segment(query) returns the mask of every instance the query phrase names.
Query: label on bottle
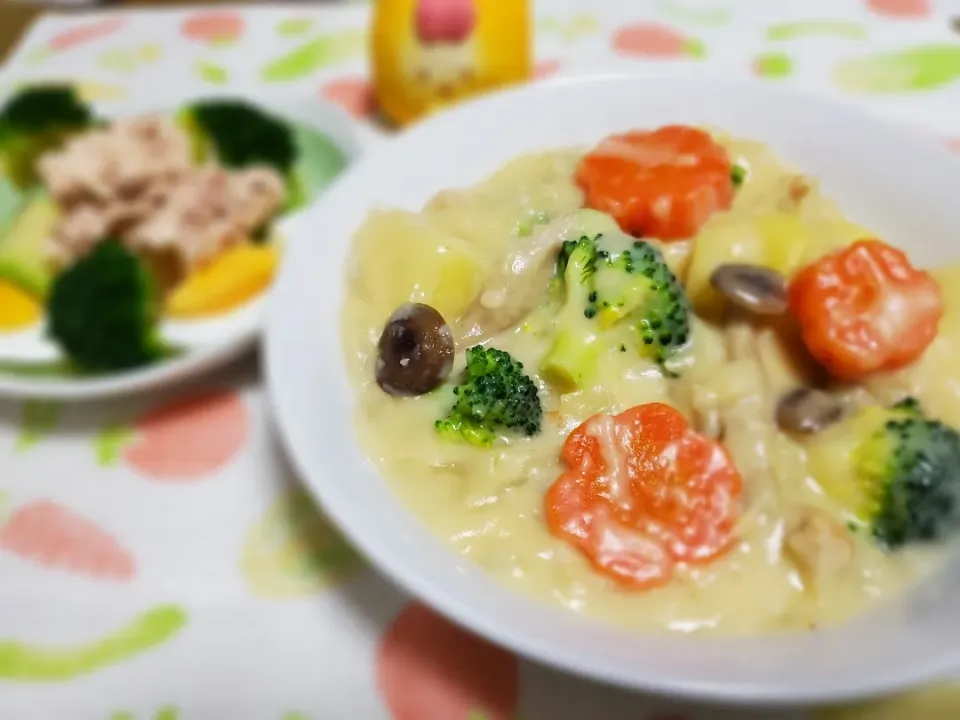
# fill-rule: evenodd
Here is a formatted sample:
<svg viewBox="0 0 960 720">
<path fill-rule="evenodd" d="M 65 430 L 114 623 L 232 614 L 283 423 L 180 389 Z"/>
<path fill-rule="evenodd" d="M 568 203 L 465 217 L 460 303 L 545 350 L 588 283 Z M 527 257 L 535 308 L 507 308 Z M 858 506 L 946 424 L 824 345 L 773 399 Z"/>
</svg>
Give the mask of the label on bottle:
<svg viewBox="0 0 960 720">
<path fill-rule="evenodd" d="M 484 91 L 527 79 L 530 73 L 529 0 L 379 0 L 375 12 L 371 46 L 375 87 L 381 109 L 390 120 L 402 125 L 438 108 Z"/>
</svg>

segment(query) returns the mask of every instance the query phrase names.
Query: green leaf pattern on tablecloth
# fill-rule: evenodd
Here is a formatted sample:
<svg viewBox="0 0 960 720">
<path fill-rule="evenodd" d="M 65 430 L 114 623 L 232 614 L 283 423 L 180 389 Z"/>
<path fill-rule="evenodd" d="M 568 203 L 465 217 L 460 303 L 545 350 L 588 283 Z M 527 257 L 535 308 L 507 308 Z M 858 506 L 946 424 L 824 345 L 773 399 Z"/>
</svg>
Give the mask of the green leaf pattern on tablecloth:
<svg viewBox="0 0 960 720">
<path fill-rule="evenodd" d="M 198 60 L 194 66 L 197 76 L 209 84 L 219 86 L 226 85 L 229 81 L 229 71 L 221 64 L 209 61 Z"/>
<path fill-rule="evenodd" d="M 139 717 L 131 711 L 123 710 L 113 713 L 108 720 L 180 720 L 181 716 L 177 708 L 169 705 L 161 708 L 154 713 Z"/>
<path fill-rule="evenodd" d="M 806 20 L 796 22 L 778 23 L 766 28 L 766 39 L 773 41 L 785 41 L 807 36 L 835 37 L 860 40 L 868 38 L 867 29 L 859 23 L 833 20 Z"/>
<path fill-rule="evenodd" d="M 295 598 L 311 594 L 348 580 L 363 571 L 366 566 L 359 554 L 349 545 L 321 514 L 305 491 L 296 488 L 280 496 L 247 534 L 240 560 L 240 568 L 249 589 L 254 595 L 269 599 Z"/>
<path fill-rule="evenodd" d="M 290 38 L 299 37 L 310 32 L 314 28 L 315 24 L 314 20 L 309 17 L 295 17 L 291 18 L 286 18 L 278 22 L 276 27 L 276 31 L 279 36 L 283 38 Z"/>
<path fill-rule="evenodd" d="M 111 70 L 126 74 L 132 73 L 144 66 L 159 62 L 162 58 L 162 48 L 160 44 L 151 41 L 132 48 L 126 47 L 117 47 L 100 53 L 97 57 L 97 62 L 100 67 L 106 70 Z"/>
<path fill-rule="evenodd" d="M 21 408 L 21 414 L 20 431 L 16 446 L 17 452 L 24 452 L 30 449 L 57 426 L 63 406 L 58 402 L 37 400 L 25 402 Z"/>
<path fill-rule="evenodd" d="M 743 73 L 786 83 L 817 71 L 820 82 L 864 99 L 947 97 L 960 81 L 960 48 L 946 18 L 934 18 L 932 0 L 865 0 L 850 3 L 858 12 L 822 3 L 813 11 L 772 10 L 756 25 L 746 7 L 727 0 L 653 0 L 606 14 L 600 0 L 577 6 L 571 3 L 540 18 L 536 28 L 546 47 L 535 63 L 538 76 L 583 71 L 581 50 L 636 68 L 732 57 Z M 181 496 L 187 515 L 218 486 L 224 518 L 239 507 L 250 526 L 223 528 L 232 539 L 222 559 L 243 581 L 236 586 L 246 601 L 277 612 L 336 596 L 343 583 L 366 576 L 367 563 L 333 528 L 303 489 L 286 489 L 258 514 L 239 504 L 245 490 L 228 471 L 247 448 L 253 422 L 262 422 L 238 393 L 220 392 L 159 408 L 134 421 L 104 424 L 86 461 L 104 474 L 94 480 L 122 484 L 165 498 Z M 239 8 L 173 11 L 161 18 L 171 36 L 145 42 L 157 15 L 62 19 L 54 32 L 30 41 L 19 56 L 33 80 L 56 79 L 75 69 L 85 97 L 98 101 L 124 99 L 146 73 L 158 73 L 170 62 L 170 81 L 220 88 L 256 79 L 265 84 L 302 83 L 297 91 L 340 103 L 358 120 L 371 117 L 374 92 L 362 70 L 366 44 L 365 28 L 324 21 L 320 8 L 275 10 L 267 23 Z M 456 628 L 424 608 L 412 604 L 402 611 L 380 639 L 375 670 L 382 697 L 394 720 L 408 720 L 404 712 L 458 710 L 457 720 L 515 720 L 520 691 L 515 658 Z M 116 505 L 90 503 L 99 514 L 88 518 L 58 499 L 27 499 L 0 484 L 0 553 L 33 564 L 32 571 L 63 578 L 66 599 L 88 585 L 117 593 L 171 588 L 146 553 L 135 562 L 125 538 L 113 538 L 110 512 L 125 513 L 125 495 L 117 494 Z M 157 650 L 189 631 L 187 608 L 180 604 L 157 606 L 95 640 L 0 638 L 0 681 L 66 682 Z M 910 716 L 929 718 L 960 703 L 958 686 L 946 686 L 885 701 L 823 712 L 816 720 L 885 720 Z M 23 403 L 0 481 L 18 461 L 31 463 L 56 444 L 61 408 L 54 402 Z M 111 720 L 193 720 L 163 696 L 136 710 L 97 710 Z M 311 146 L 323 162 L 313 163 L 308 181 L 321 188 L 340 168 L 343 159 L 318 142 Z M 81 459 L 56 481 L 83 484 L 83 492 L 110 495 L 82 475 Z M 482 672 L 463 673 L 465 686 L 447 672 L 428 678 L 427 672 L 467 666 L 494 667 L 485 686 Z M 257 717 L 298 720 L 330 717 L 321 711 L 305 713 L 279 707 Z M 710 713 L 653 715 L 640 707 L 635 717 L 662 720 L 706 718 Z M 409 663 L 420 652 L 434 653 L 441 663 Z M 423 688 L 424 704 L 406 705 L 415 688 Z M 902 25 L 917 33 L 898 41 L 892 31 Z M 0 372 L 34 372 L 38 369 L 0 365 Z M 320 643 L 325 639 L 316 627 L 304 626 Z M 24 82 L 9 76 L 5 88 Z M 725 32 L 741 32 L 732 43 Z"/>
<path fill-rule="evenodd" d="M 131 427 L 119 424 L 110 424 L 101 430 L 94 439 L 94 450 L 97 463 L 102 466 L 114 465 L 119 459 L 124 448 L 134 436 L 134 431 Z"/>
<path fill-rule="evenodd" d="M 123 627 L 86 644 L 62 647 L 33 645 L 19 640 L 0 640 L 0 680 L 39 681 L 62 681 L 90 673 L 147 651 L 168 641 L 183 629 L 187 622 L 186 612 L 180 607 L 171 605 L 157 607 L 141 614 Z"/>
<path fill-rule="evenodd" d="M 960 44 L 932 44 L 913 47 L 897 51 L 872 54 L 843 61 L 836 66 L 834 80 L 840 88 L 853 93 L 872 94 L 889 94 L 935 90 L 960 79 Z"/>
<path fill-rule="evenodd" d="M 267 63 L 261 71 L 261 79 L 268 83 L 274 83 L 294 81 L 306 78 L 334 65 L 357 56 L 361 53 L 365 45 L 366 37 L 364 32 L 358 30 L 338 32 L 319 36 L 291 51 Z"/>
<path fill-rule="evenodd" d="M 794 62 L 791 56 L 782 52 L 773 52 L 760 55 L 754 59 L 753 65 L 754 73 L 759 77 L 774 79 L 780 79 L 790 76 L 794 71 Z"/>
<path fill-rule="evenodd" d="M 684 24 L 710 26 L 716 27 L 728 24 L 733 16 L 732 10 L 719 3 L 713 7 L 696 7 L 681 0 L 660 0 L 656 4 L 661 14 L 669 19 Z"/>
<path fill-rule="evenodd" d="M 580 13 L 567 17 L 547 17 L 540 21 L 537 27 L 540 32 L 550 35 L 555 35 L 569 43 L 573 42 L 583 37 L 591 36 L 599 32 L 599 22 L 594 15 L 586 13 Z"/>
</svg>

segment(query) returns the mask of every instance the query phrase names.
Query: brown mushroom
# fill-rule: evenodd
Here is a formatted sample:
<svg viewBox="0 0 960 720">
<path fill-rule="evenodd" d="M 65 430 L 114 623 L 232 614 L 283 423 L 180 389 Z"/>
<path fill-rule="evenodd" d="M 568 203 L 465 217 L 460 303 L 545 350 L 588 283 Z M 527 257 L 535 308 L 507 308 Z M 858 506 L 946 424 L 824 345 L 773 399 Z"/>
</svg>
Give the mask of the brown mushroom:
<svg viewBox="0 0 960 720">
<path fill-rule="evenodd" d="M 719 293 L 736 306 L 757 315 L 782 315 L 787 309 L 786 280 L 783 275 L 773 269 L 757 265 L 731 263 L 718 266 L 709 277 L 710 285 Z"/>
<path fill-rule="evenodd" d="M 820 431 L 840 420 L 844 413 L 844 403 L 839 399 L 822 391 L 804 387 L 800 387 L 788 392 L 781 397 L 776 408 L 776 423 L 785 432 L 797 434 L 812 434 Z"/>
<path fill-rule="evenodd" d="M 431 306 L 417 303 L 409 303 L 401 306 L 388 318 L 378 344 L 378 356 L 375 366 L 375 377 L 381 388 L 388 394 L 399 396 L 413 396 L 427 393 L 439 386 L 452 370 L 454 358 L 454 339 L 450 328 L 440 313 Z"/>
</svg>

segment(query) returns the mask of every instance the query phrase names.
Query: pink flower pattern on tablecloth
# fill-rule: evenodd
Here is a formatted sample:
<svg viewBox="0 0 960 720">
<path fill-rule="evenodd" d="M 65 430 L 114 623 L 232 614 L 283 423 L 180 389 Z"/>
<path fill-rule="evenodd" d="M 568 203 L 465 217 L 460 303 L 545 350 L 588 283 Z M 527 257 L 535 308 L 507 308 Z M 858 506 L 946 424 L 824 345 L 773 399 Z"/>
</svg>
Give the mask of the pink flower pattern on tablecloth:
<svg viewBox="0 0 960 720">
<path fill-rule="evenodd" d="M 909 19 L 924 18 L 930 15 L 932 11 L 932 0 L 865 0 L 866 5 L 869 10 L 879 15 L 892 18 Z"/>
<path fill-rule="evenodd" d="M 624 57 L 666 59 L 671 58 L 700 57 L 705 53 L 703 45 L 697 40 L 688 37 L 669 26 L 650 22 L 638 22 L 621 26 L 611 38 L 611 48 L 617 54 Z"/>
<path fill-rule="evenodd" d="M 98 578 L 120 581 L 130 581 L 135 574 L 135 564 L 131 554 L 109 534 L 91 521 L 51 500 L 39 500 L 20 506 L 0 527 L 0 549 L 23 559 L 54 569 L 61 569 Z"/>
<path fill-rule="evenodd" d="M 61 52 L 69 50 L 80 45 L 100 40 L 112 35 L 122 29 L 126 24 L 126 19 L 118 17 L 101 20 L 91 23 L 86 23 L 70 29 L 56 35 L 49 41 L 49 48 L 54 51 Z"/>
<path fill-rule="evenodd" d="M 243 35 L 245 28 L 245 22 L 243 17 L 239 12 L 227 11 L 210 11 L 195 14 L 185 19 L 181 26 L 181 31 L 184 37 L 194 41 L 208 44 L 217 45 L 235 42 Z"/>
<path fill-rule="evenodd" d="M 206 479 L 222 469 L 236 457 L 248 439 L 250 420 L 247 405 L 238 393 L 227 390 L 216 390 L 182 398 L 162 405 L 145 414 L 131 426 L 110 426 L 103 431 L 98 441 L 101 463 L 109 466 L 119 461 L 139 474 L 154 481 L 168 483 L 190 482 Z"/>
<path fill-rule="evenodd" d="M 361 76 L 346 76 L 329 81 L 321 87 L 320 96 L 337 104 L 353 116 L 361 119 L 370 117 L 375 112 L 375 99 L 372 84 L 365 78 Z"/>
<path fill-rule="evenodd" d="M 444 619 L 420 603 L 411 603 L 394 620 L 381 639 L 376 658 L 378 686 L 393 720 L 471 720 L 479 716 L 489 720 L 511 720 L 515 711 L 519 689 L 517 658 L 513 654 L 470 633 Z"/>
</svg>

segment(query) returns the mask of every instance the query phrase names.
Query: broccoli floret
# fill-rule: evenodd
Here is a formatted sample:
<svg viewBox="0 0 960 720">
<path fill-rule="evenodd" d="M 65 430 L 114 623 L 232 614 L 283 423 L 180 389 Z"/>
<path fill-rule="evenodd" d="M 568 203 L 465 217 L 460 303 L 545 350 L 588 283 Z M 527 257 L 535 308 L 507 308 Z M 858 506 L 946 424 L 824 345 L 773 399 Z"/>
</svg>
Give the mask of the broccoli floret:
<svg viewBox="0 0 960 720">
<path fill-rule="evenodd" d="M 687 343 L 690 332 L 690 308 L 683 288 L 658 249 L 649 243 L 619 236 L 598 235 L 592 238 L 582 237 L 579 241 L 563 243 L 557 263 L 557 270 L 565 290 L 565 299 L 558 320 L 559 332 L 551 349 L 544 358 L 543 369 L 548 376 L 566 386 L 579 386 L 592 371 L 603 343 L 599 342 L 602 333 L 625 321 L 634 327 L 640 354 L 662 365 Z"/>
<path fill-rule="evenodd" d="M 277 171 L 285 180 L 287 191 L 287 208 L 302 206 L 305 199 L 295 168 L 298 158 L 298 150 L 293 128 L 285 122 L 242 100 L 236 99 L 216 99 L 195 102 L 180 112 L 178 120 L 192 138 L 194 158 L 200 163 L 212 156 L 224 167 L 236 169 L 258 166 L 267 166 Z"/>
<path fill-rule="evenodd" d="M 927 417 L 916 400 L 909 398 L 889 408 L 873 406 L 863 408 L 811 438 L 806 447 L 809 470 L 825 491 L 883 547 L 892 550 L 907 544 L 942 539 L 960 529 L 960 434 L 945 424 Z"/>
<path fill-rule="evenodd" d="M 116 241 L 106 240 L 61 273 L 54 281 L 47 305 L 49 334 L 76 367 L 84 372 L 106 372 L 132 369 L 152 363 L 168 353 L 168 349 L 158 335 L 159 302 L 151 274 L 142 262 Z"/>
<path fill-rule="evenodd" d="M 198 160 L 205 160 L 211 152 L 223 166 L 230 168 L 243 168 L 256 165 L 270 166 L 283 176 L 288 175 L 297 159 L 296 147 L 290 127 L 282 121 L 241 100 L 229 99 L 216 99 L 196 102 L 181 112 L 181 120 L 193 134 L 195 152 Z"/>
<path fill-rule="evenodd" d="M 910 399 L 893 407 L 884 423 L 870 434 L 853 453 L 856 474 L 863 497 L 862 510 L 876 540 L 887 548 L 894 549 L 908 543 L 939 540 L 960 529 L 960 434 L 941 422 L 925 417 L 916 400 Z"/>
<path fill-rule="evenodd" d="M 637 240 L 632 247 L 598 265 L 595 277 L 597 317 L 602 327 L 608 327 L 628 316 L 638 332 L 640 353 L 662 365 L 688 342 L 690 331 L 690 309 L 683 287 L 668 266 L 661 252 L 651 244 Z"/>
<path fill-rule="evenodd" d="M 22 189 L 37 183 L 36 160 L 44 153 L 60 147 L 69 135 L 86 129 L 94 125 L 94 117 L 89 107 L 78 97 L 74 87 L 67 85 L 45 85 L 28 87 L 19 91 L 0 110 L 0 155 L 5 173 L 14 184 Z"/>
<path fill-rule="evenodd" d="M 463 440 L 480 447 L 492 446 L 498 431 L 505 431 L 530 437 L 539 433 L 541 428 L 542 409 L 537 386 L 524 372 L 523 365 L 505 351 L 475 345 L 466 351 L 466 367 L 462 381 L 453 390 L 456 400 L 447 416 L 435 423 L 437 431 L 445 438 Z"/>
<path fill-rule="evenodd" d="M 747 170 L 743 165 L 736 164 L 731 167 L 731 180 L 735 188 L 739 188 L 745 181 L 747 176 Z"/>
</svg>

